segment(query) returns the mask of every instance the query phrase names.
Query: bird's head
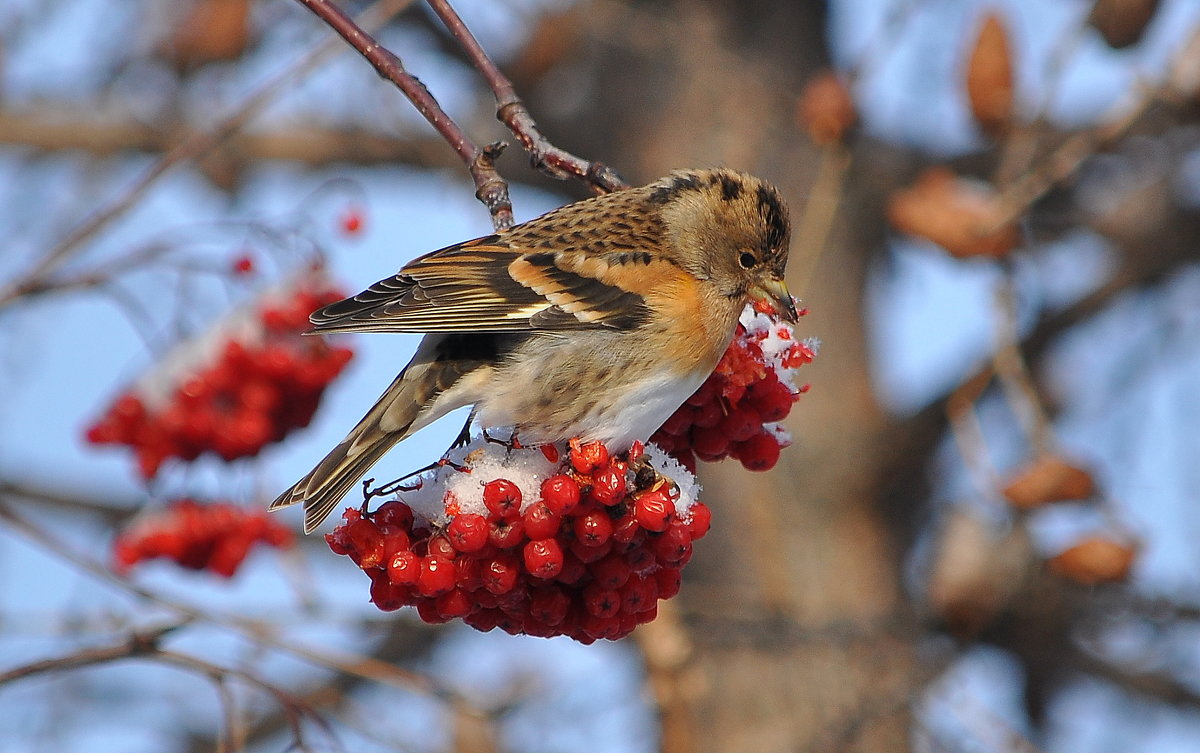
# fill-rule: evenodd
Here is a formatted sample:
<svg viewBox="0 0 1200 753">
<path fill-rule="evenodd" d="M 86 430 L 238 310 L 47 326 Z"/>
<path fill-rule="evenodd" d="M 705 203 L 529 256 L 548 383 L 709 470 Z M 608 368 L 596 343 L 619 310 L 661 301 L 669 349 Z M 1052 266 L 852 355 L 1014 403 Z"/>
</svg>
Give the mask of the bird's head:
<svg viewBox="0 0 1200 753">
<path fill-rule="evenodd" d="M 787 211 L 776 188 L 758 178 L 728 169 L 678 171 L 650 186 L 650 200 L 660 206 L 672 252 L 680 265 L 699 278 L 712 281 L 725 296 L 750 300 L 764 299 L 785 319 L 795 322 L 797 313 L 784 281 L 790 239 L 790 224 Z"/>
</svg>

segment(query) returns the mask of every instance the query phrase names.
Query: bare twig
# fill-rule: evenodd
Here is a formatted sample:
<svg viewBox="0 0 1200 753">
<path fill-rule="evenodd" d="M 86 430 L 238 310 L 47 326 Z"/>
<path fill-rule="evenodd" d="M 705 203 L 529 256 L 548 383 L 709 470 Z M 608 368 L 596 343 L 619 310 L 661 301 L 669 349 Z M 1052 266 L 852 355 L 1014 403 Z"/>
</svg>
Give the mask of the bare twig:
<svg viewBox="0 0 1200 753">
<path fill-rule="evenodd" d="M 381 45 L 330 0 L 298 0 L 325 22 L 368 61 L 373 65 L 379 75 L 395 84 L 425 118 L 456 152 L 469 170 L 476 188 L 476 195 L 491 214 L 494 227 L 499 231 L 505 230 L 513 225 L 512 209 L 507 183 L 495 168 L 495 160 L 505 146 L 498 142 L 481 148 L 477 146 L 445 111 L 425 86 L 414 76 L 407 71 L 399 58 Z"/>
<path fill-rule="evenodd" d="M 993 358 L 994 369 L 1009 403 L 1023 424 L 1029 440 L 1037 454 L 1049 452 L 1055 443 L 1052 426 L 1020 349 L 1017 327 L 1016 294 L 1015 287 L 1010 276 L 996 293 L 997 327 L 997 349 Z"/>
<path fill-rule="evenodd" d="M 14 530 L 35 541 L 64 561 L 70 562 L 82 571 L 140 597 L 168 608 L 184 617 L 221 627 L 252 641 L 292 655 L 315 665 L 335 670 L 349 675 L 452 702 L 463 702 L 460 695 L 436 682 L 431 678 L 370 657 L 327 649 L 315 649 L 291 641 L 269 626 L 218 614 L 210 610 L 200 609 L 156 594 L 134 584 L 54 537 L 42 528 L 29 522 L 0 500 L 0 519 Z"/>
<path fill-rule="evenodd" d="M 447 0 L 427 0 L 429 4 L 487 82 L 495 97 L 497 118 L 506 125 L 530 155 L 532 165 L 554 177 L 562 179 L 573 177 L 579 178 L 595 192 L 606 193 L 629 187 L 612 169 L 598 161 L 589 162 L 551 144 L 541 133 L 524 103 L 517 95 L 513 84 L 499 69 L 486 53 Z"/>
<path fill-rule="evenodd" d="M 39 260 L 23 277 L 0 291 L 0 309 L 29 293 L 41 289 L 51 274 L 82 248 L 85 242 L 97 234 L 137 203 L 150 187 L 177 165 L 203 156 L 245 125 L 260 112 L 284 89 L 284 85 L 312 71 L 340 48 L 336 43 L 329 41 L 314 48 L 298 61 L 248 94 L 234 110 L 209 131 L 192 133 L 166 153 L 120 196 L 77 225 Z M 361 15 L 363 22 L 372 25 L 380 25 L 412 2 L 412 0 L 381 0 L 378 4 Z"/>
<path fill-rule="evenodd" d="M 109 646 L 84 649 L 68 655 L 33 662 L 10 669 L 0 674 L 0 685 L 13 681 L 53 671 L 70 670 L 126 658 L 151 654 L 157 650 L 158 643 L 164 636 L 180 627 L 182 623 L 174 623 L 153 630 L 132 632 L 125 640 Z"/>
</svg>

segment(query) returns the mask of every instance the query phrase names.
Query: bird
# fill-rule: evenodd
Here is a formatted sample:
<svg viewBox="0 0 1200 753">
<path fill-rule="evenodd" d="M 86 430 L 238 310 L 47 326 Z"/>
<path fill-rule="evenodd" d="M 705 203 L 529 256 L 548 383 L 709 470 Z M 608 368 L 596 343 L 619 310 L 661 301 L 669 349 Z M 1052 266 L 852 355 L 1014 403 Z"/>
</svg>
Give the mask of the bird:
<svg viewBox="0 0 1200 753">
<path fill-rule="evenodd" d="M 305 534 L 314 531 L 357 482 L 398 442 L 456 408 L 473 405 L 464 434 L 474 420 L 485 429 L 509 427 L 524 446 L 574 439 L 603 442 L 610 452 L 624 452 L 635 441 L 645 441 L 708 377 L 731 342 L 745 304 L 762 300 L 786 320 L 796 321 L 796 310 L 784 280 L 791 226 L 780 192 L 764 180 L 727 168 L 678 170 L 652 183 L 580 200 L 496 234 L 452 245 L 416 258 L 395 274 L 346 299 L 322 307 L 311 314 L 312 334 L 367 332 L 425 333 L 414 356 L 350 433 L 304 477 L 273 501 L 271 511 L 303 502 Z"/>
</svg>

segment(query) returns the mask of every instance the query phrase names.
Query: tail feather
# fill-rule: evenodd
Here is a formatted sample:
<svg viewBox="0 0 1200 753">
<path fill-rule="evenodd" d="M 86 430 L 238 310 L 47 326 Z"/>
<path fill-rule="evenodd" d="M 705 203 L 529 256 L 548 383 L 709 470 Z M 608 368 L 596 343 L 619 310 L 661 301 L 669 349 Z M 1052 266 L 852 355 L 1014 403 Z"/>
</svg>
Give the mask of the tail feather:
<svg viewBox="0 0 1200 753">
<path fill-rule="evenodd" d="M 268 509 L 275 510 L 303 502 L 305 516 L 304 533 L 311 533 L 358 482 L 392 447 L 411 433 L 417 420 L 439 393 L 436 381 L 428 378 L 433 370 L 423 365 L 409 367 L 396 378 L 371 409 L 338 445 L 305 476 L 271 503 Z"/>
<path fill-rule="evenodd" d="M 304 516 L 304 532 L 308 534 L 315 530 L 334 508 L 386 453 L 403 437 L 403 433 L 384 433 L 377 430 L 369 443 L 354 456 L 348 455 L 354 444 L 361 444 L 361 438 L 349 437 L 334 448 L 311 472 L 282 494 L 268 508 L 273 510 L 303 502 Z"/>
<path fill-rule="evenodd" d="M 303 502 L 305 515 L 304 532 L 311 533 L 346 495 L 391 448 L 410 434 L 453 409 L 476 402 L 481 393 L 480 375 L 486 375 L 488 365 L 494 358 L 495 340 L 478 335 L 427 336 L 412 361 L 391 384 L 370 410 L 338 445 L 309 473 L 270 504 L 270 511 Z"/>
</svg>

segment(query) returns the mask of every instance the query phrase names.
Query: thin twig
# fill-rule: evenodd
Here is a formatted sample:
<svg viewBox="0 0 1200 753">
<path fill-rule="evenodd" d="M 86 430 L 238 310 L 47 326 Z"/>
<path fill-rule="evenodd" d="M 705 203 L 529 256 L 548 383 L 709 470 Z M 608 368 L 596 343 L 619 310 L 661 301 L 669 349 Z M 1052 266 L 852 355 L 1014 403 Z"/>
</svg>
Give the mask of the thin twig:
<svg viewBox="0 0 1200 753">
<path fill-rule="evenodd" d="M 12 668 L 0 674 L 0 685 L 13 681 L 31 677 L 48 672 L 70 670 L 137 656 L 148 655 L 157 650 L 158 642 L 167 634 L 181 627 L 183 623 L 174 623 L 169 625 L 146 631 L 134 631 L 125 639 L 118 643 L 105 647 L 87 648 L 65 656 L 40 660 Z"/>
<path fill-rule="evenodd" d="M 997 348 L 992 360 L 995 372 L 1009 403 L 1023 425 L 1029 441 L 1038 455 L 1049 452 L 1054 446 L 1054 436 L 1050 419 L 1044 407 L 1019 346 L 1019 334 L 1017 330 L 1016 291 L 1010 276 L 996 294 L 997 323 L 996 328 Z"/>
<path fill-rule="evenodd" d="M 543 136 L 522 100 L 517 96 L 514 85 L 499 69 L 486 53 L 447 0 L 428 0 L 428 4 L 438 16 L 490 87 L 496 100 L 496 116 L 514 135 L 530 155 L 533 166 L 554 177 L 561 179 L 572 177 L 579 178 L 596 193 L 605 193 L 628 188 L 627 184 L 609 167 L 598 161 L 589 162 L 553 145 Z"/>
<path fill-rule="evenodd" d="M 851 162 L 851 153 L 839 144 L 821 149 L 817 172 L 809 191 L 809 199 L 805 204 L 802 217 L 797 226 L 796 248 L 801 254 L 793 260 L 791 277 L 800 284 L 795 288 L 802 297 L 825 250 L 832 227 L 841 205 L 844 182 Z"/>
<path fill-rule="evenodd" d="M 221 615 L 176 601 L 144 589 L 117 575 L 99 563 L 81 554 L 77 547 L 72 547 L 57 539 L 42 528 L 29 522 L 0 500 L 0 520 L 61 558 L 94 577 L 117 586 L 135 595 L 168 608 L 185 617 L 224 628 L 256 643 L 266 645 L 314 664 L 353 676 L 453 702 L 461 701 L 460 695 L 429 677 L 397 667 L 387 662 L 370 657 L 327 649 L 319 650 L 290 641 L 268 626 Z"/>
<path fill-rule="evenodd" d="M 502 152 L 504 145 L 498 142 L 481 148 L 474 143 L 461 128 L 443 109 L 431 92 L 414 76 L 406 70 L 401 60 L 367 33 L 330 0 L 298 0 L 328 25 L 367 60 L 376 70 L 379 75 L 396 85 L 404 95 L 454 150 L 467 167 L 475 184 L 477 197 L 487 208 L 497 231 L 507 230 L 513 223 L 512 209 L 507 183 L 495 168 L 495 159 Z"/>
<path fill-rule="evenodd" d="M 29 293 L 39 291 L 53 272 L 79 251 L 85 242 L 100 232 L 129 209 L 161 178 L 179 164 L 202 157 L 243 127 L 269 104 L 284 90 L 284 85 L 312 71 L 341 48 L 331 39 L 306 53 L 302 58 L 245 96 L 233 111 L 209 131 L 194 132 L 167 152 L 121 195 L 76 226 L 52 248 L 20 279 L 0 291 L 0 309 Z M 362 22 L 372 26 L 381 25 L 414 0 L 381 0 L 361 15 Z"/>
</svg>

